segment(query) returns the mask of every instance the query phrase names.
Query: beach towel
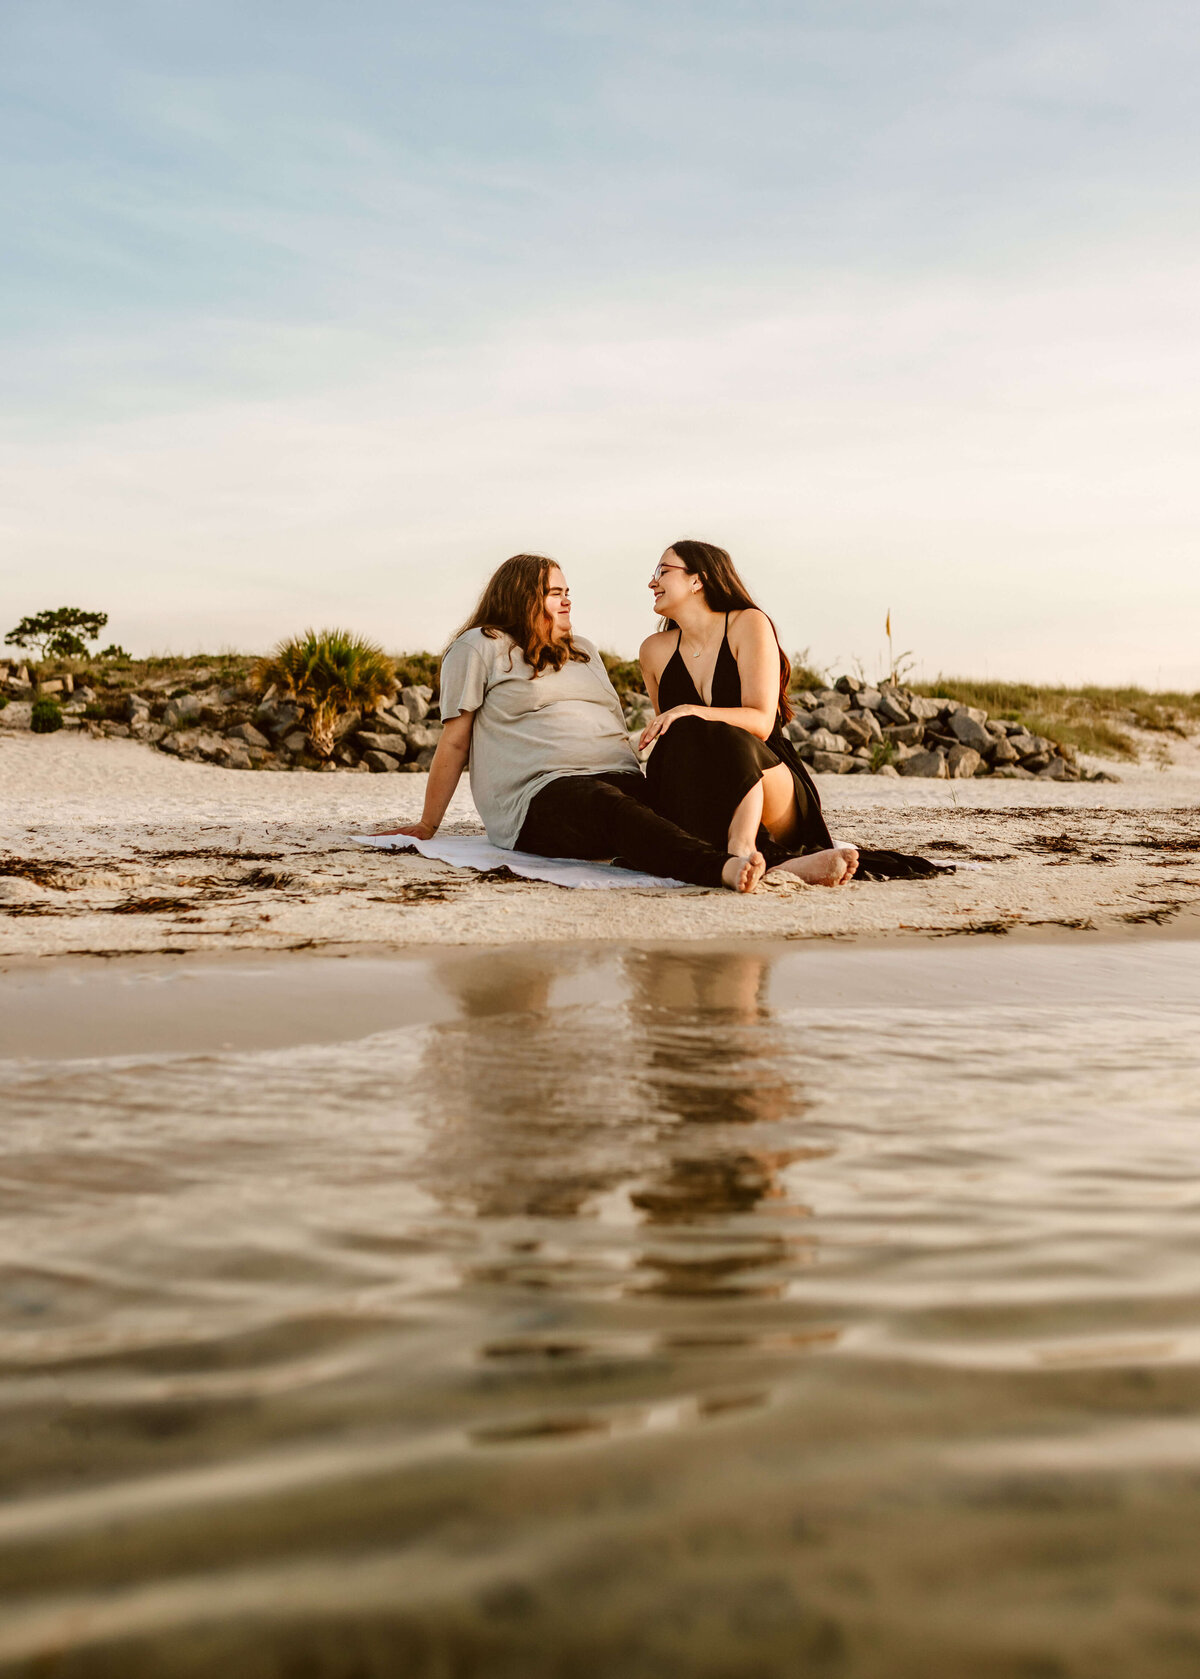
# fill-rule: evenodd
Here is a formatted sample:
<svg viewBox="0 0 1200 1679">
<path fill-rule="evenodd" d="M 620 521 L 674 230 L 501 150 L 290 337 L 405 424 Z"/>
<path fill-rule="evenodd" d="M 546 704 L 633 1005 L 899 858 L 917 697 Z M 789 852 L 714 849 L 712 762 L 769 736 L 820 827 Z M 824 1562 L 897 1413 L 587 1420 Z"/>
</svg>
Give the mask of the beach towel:
<svg viewBox="0 0 1200 1679">
<path fill-rule="evenodd" d="M 408 851 L 461 868 L 483 871 L 505 868 L 520 876 L 549 882 L 566 887 L 590 889 L 637 888 L 680 888 L 688 884 L 674 879 L 621 868 L 610 863 L 545 857 L 493 846 L 484 835 L 440 836 L 424 841 L 397 834 L 381 835 L 354 836 L 359 843 L 381 849 Z"/>
</svg>

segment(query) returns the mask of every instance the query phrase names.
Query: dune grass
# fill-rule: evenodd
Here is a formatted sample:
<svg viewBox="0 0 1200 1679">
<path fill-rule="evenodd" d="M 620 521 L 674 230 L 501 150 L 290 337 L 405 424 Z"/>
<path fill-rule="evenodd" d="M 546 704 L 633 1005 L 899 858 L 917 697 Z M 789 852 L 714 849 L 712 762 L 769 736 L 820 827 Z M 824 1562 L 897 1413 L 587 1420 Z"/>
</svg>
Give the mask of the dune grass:
<svg viewBox="0 0 1200 1679">
<path fill-rule="evenodd" d="M 1073 687 L 987 681 L 953 676 L 939 676 L 933 683 L 911 683 L 912 692 L 929 697 L 946 697 L 987 711 L 990 717 L 1021 722 L 1033 732 L 1091 755 L 1135 761 L 1140 753 L 1130 728 L 1186 738 L 1200 729 L 1200 693 L 1153 692 L 1137 687 L 1108 688 L 1092 685 Z"/>
</svg>

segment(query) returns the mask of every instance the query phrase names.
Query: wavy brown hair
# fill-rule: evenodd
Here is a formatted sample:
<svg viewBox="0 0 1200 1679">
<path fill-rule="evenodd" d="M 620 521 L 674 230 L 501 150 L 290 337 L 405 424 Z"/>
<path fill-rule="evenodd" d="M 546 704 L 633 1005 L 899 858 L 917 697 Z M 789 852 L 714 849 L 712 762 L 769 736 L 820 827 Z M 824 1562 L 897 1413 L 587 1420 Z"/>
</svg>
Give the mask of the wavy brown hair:
<svg viewBox="0 0 1200 1679">
<path fill-rule="evenodd" d="M 473 628 L 479 628 L 492 639 L 507 634 L 522 651 L 535 676 L 547 669 L 560 671 L 568 660 L 588 663 L 588 654 L 575 646 L 569 635 L 557 644 L 551 638 L 545 607 L 549 573 L 558 563 L 545 556 L 523 553 L 511 557 L 501 564 L 489 579 L 471 616 L 456 632 L 452 641 Z"/>
<path fill-rule="evenodd" d="M 748 608 L 758 608 L 737 571 L 728 552 L 715 545 L 691 539 L 684 539 L 669 546 L 689 574 L 700 578 L 706 603 L 712 611 L 719 613 Z M 774 622 L 766 613 L 779 649 L 780 669 L 779 709 L 783 723 L 790 720 L 795 713 L 787 697 L 792 673 L 790 662 L 782 647 Z"/>
</svg>

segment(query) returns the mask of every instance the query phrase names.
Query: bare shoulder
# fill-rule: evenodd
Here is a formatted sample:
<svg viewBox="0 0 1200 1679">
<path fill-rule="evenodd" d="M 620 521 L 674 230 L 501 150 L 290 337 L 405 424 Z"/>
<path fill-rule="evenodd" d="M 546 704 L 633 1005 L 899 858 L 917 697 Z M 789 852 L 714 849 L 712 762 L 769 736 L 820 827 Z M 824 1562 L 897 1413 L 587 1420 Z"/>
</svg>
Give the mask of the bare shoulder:
<svg viewBox="0 0 1200 1679">
<path fill-rule="evenodd" d="M 742 646 L 748 648 L 775 641 L 775 633 L 767 614 L 757 607 L 748 607 L 731 611 L 729 618 L 729 632 L 731 645 L 735 652 Z"/>
<path fill-rule="evenodd" d="M 659 674 L 669 658 L 674 645 L 674 631 L 658 631 L 650 634 L 643 642 L 639 650 L 639 660 L 644 669 Z"/>
</svg>

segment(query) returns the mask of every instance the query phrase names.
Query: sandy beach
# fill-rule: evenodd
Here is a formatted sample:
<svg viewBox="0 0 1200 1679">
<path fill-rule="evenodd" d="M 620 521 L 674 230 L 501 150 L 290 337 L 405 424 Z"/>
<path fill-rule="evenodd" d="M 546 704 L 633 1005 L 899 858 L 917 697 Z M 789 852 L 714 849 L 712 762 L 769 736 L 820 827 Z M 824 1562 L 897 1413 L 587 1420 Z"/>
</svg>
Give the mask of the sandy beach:
<svg viewBox="0 0 1200 1679">
<path fill-rule="evenodd" d="M 957 869 L 932 883 L 860 882 L 836 891 L 774 882 L 749 899 L 699 888 L 592 892 L 527 881 L 487 878 L 405 853 L 373 853 L 355 844 L 353 835 L 418 817 L 425 776 L 259 775 L 174 760 L 132 741 L 0 733 L 0 957 L 11 962 L 52 956 L 514 944 L 529 941 L 881 938 L 1059 929 L 1079 934 L 1192 925 L 1200 899 L 1200 748 L 1193 741 L 1172 743 L 1170 767 L 1122 766 L 1120 782 L 1070 784 L 985 780 L 946 782 L 836 776 L 820 777 L 822 797 L 837 837 L 928 855 Z M 449 834 L 482 831 L 464 780 L 443 827 Z"/>
</svg>

